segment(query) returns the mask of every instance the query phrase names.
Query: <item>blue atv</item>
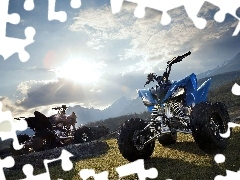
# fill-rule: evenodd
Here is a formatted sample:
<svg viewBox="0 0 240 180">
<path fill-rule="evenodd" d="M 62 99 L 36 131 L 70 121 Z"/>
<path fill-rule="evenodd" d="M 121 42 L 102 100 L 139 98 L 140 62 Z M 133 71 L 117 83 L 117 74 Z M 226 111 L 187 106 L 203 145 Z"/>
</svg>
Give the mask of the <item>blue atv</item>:
<svg viewBox="0 0 240 180">
<path fill-rule="evenodd" d="M 120 129 L 118 139 L 118 145 L 120 152 L 127 160 L 132 161 L 149 158 L 152 154 L 155 146 L 155 142 L 156 138 L 163 146 L 174 144 L 177 140 L 177 134 L 179 133 L 192 134 L 199 148 L 208 153 L 219 153 L 225 149 L 227 145 L 228 138 L 221 137 L 220 134 L 226 132 L 228 128 L 228 122 L 230 121 L 226 106 L 222 103 L 219 102 L 213 103 L 206 101 L 211 79 L 209 79 L 203 83 L 200 87 L 197 87 L 197 79 L 195 74 L 192 74 L 181 80 L 172 82 L 168 79 L 170 74 L 172 65 L 181 61 L 192 53 L 189 50 L 189 52 L 181 56 L 176 57 L 167 62 L 167 68 L 161 77 L 153 73 L 148 74 L 146 83 L 144 86 L 152 82 L 156 81 L 158 85 L 149 89 L 142 89 L 136 90 L 142 99 L 143 103 L 151 113 L 151 117 L 150 120 L 145 120 L 138 118 L 132 118 L 123 123 Z"/>
</svg>

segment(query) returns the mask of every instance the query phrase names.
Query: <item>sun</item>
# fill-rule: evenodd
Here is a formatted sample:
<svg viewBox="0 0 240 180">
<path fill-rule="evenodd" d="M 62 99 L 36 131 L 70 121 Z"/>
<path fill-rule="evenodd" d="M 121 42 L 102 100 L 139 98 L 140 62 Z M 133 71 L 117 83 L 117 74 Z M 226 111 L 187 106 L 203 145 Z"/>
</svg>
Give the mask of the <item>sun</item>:
<svg viewBox="0 0 240 180">
<path fill-rule="evenodd" d="M 96 83 L 99 79 L 101 75 L 100 68 L 101 70 L 101 65 L 98 63 L 84 60 L 74 59 L 69 59 L 60 67 L 58 67 L 56 73 L 58 77 L 67 79 L 71 80 L 75 82 L 86 83 Z"/>
</svg>

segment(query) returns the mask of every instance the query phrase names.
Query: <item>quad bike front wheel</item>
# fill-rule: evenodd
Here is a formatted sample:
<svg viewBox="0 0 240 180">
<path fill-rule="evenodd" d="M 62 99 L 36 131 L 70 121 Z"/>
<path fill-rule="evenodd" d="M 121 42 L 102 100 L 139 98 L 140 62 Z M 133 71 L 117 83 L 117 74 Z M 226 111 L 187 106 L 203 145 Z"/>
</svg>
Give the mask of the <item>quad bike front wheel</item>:
<svg viewBox="0 0 240 180">
<path fill-rule="evenodd" d="M 224 138 L 219 134 L 221 134 L 225 133 L 228 129 L 228 123 L 230 120 L 227 110 L 226 106 L 222 103 L 219 102 L 215 103 L 206 102 L 202 102 L 202 103 L 197 104 L 193 109 L 191 116 L 192 133 L 195 141 L 198 145 L 200 149 L 201 149 L 207 153 L 211 154 L 214 153 L 219 153 L 226 149 L 228 140 L 230 138 Z"/>
<path fill-rule="evenodd" d="M 155 146 L 155 141 L 151 142 L 143 147 L 143 143 L 147 141 L 150 134 L 150 131 L 146 130 L 142 131 L 147 125 L 147 123 L 141 119 L 137 118 L 134 119 L 132 118 L 128 120 L 121 126 L 121 128 L 118 139 L 118 145 L 120 153 L 122 154 L 124 158 L 130 161 L 134 161 L 138 159 L 145 159 L 149 158 L 152 154 Z"/>
</svg>

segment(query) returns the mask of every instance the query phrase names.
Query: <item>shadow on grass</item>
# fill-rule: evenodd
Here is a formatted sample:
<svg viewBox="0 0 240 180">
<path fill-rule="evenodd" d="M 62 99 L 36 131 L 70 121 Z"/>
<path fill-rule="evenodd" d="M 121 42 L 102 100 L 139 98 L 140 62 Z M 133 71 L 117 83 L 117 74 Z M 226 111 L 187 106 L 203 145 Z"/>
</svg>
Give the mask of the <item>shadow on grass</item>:
<svg viewBox="0 0 240 180">
<path fill-rule="evenodd" d="M 177 180 L 179 179 L 184 180 L 195 179 L 193 180 L 200 179 L 210 179 L 214 179 L 215 176 L 220 175 L 225 175 L 225 173 L 221 166 L 213 162 L 211 166 L 205 166 L 203 165 L 199 166 L 189 162 L 179 159 L 159 158 L 150 158 L 152 159 L 145 160 L 145 169 L 148 169 L 154 167 L 158 170 L 158 175 L 157 179 L 160 180 L 164 180 L 169 179 Z"/>
<path fill-rule="evenodd" d="M 194 154 L 202 155 L 206 155 L 205 154 L 201 149 L 199 149 L 198 145 L 194 142 L 176 142 L 175 144 L 168 146 L 167 147 L 171 149 L 175 149 L 179 151 L 182 151 Z"/>
<path fill-rule="evenodd" d="M 200 156 L 198 161 L 190 162 L 183 159 L 172 159 L 168 158 L 152 157 L 149 159 L 145 160 L 145 168 L 148 169 L 154 167 L 158 170 L 158 179 L 166 179 L 170 178 L 175 180 L 176 179 L 214 179 L 218 175 L 226 176 L 226 170 L 234 171 L 235 172 L 239 171 L 240 167 L 240 128 L 236 128 L 233 132 L 230 139 L 226 150 L 222 153 L 226 158 L 224 163 L 217 164 L 214 160 L 215 155 L 207 155 L 201 150 L 198 147 L 194 142 L 179 142 L 175 144 L 167 147 L 173 149 L 177 149 L 178 151 L 189 152 Z M 205 160 L 200 157 L 209 157 L 209 161 L 205 163 Z"/>
</svg>

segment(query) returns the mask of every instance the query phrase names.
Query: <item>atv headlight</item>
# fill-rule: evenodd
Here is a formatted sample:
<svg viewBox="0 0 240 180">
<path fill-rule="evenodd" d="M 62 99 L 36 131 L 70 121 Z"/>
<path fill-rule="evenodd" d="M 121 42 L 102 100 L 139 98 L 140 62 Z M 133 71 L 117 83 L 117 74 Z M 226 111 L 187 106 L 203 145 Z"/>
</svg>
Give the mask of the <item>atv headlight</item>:
<svg viewBox="0 0 240 180">
<path fill-rule="evenodd" d="M 172 97 L 176 97 L 181 95 L 184 94 L 185 91 L 184 88 L 177 88 L 176 90 L 172 95 Z"/>
</svg>

